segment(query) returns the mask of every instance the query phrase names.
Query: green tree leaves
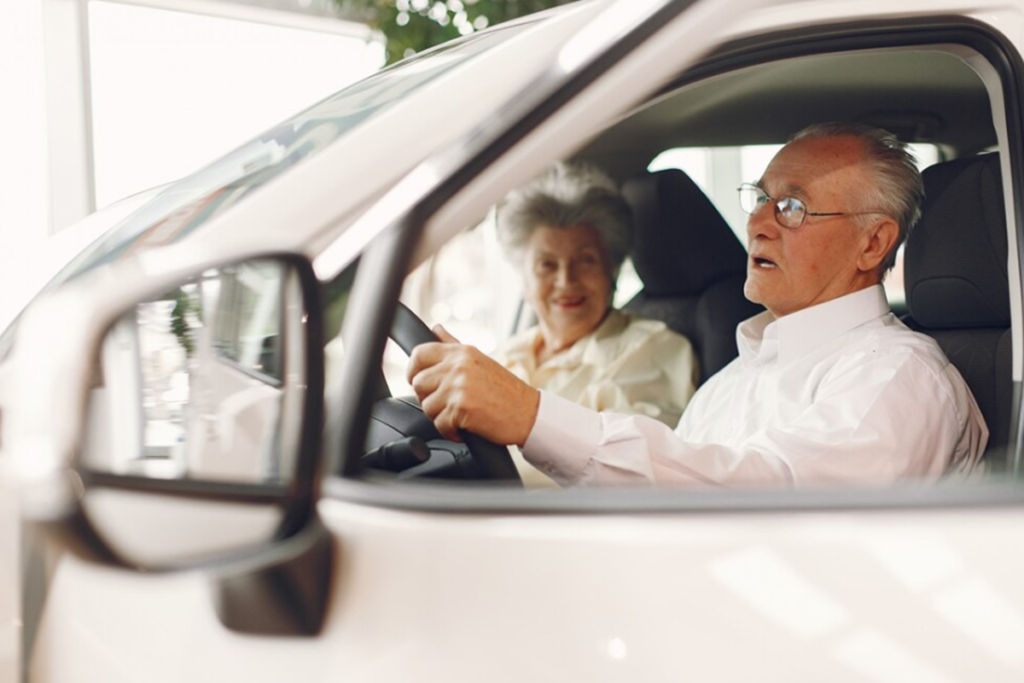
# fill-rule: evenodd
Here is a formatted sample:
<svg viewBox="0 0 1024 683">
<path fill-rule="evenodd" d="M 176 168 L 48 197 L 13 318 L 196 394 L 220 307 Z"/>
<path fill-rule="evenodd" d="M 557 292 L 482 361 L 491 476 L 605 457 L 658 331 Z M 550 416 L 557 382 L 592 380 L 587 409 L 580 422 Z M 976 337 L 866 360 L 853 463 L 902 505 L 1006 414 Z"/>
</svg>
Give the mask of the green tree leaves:
<svg viewBox="0 0 1024 683">
<path fill-rule="evenodd" d="M 433 46 L 505 21 L 571 2 L 576 0 L 335 0 L 350 18 L 366 23 L 386 36 L 387 64 L 392 63 Z"/>
</svg>

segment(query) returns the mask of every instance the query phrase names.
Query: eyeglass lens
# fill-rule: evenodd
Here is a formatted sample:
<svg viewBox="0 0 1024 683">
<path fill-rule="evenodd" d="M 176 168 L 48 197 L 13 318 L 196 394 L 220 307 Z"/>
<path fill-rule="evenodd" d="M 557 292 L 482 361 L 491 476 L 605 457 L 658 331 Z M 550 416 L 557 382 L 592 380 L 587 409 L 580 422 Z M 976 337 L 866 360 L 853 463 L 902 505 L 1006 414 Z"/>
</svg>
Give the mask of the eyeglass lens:
<svg viewBox="0 0 1024 683">
<path fill-rule="evenodd" d="M 774 214 L 779 223 L 785 227 L 794 228 L 800 227 L 805 219 L 806 207 L 801 200 L 789 197 L 785 197 L 774 201 Z M 742 210 L 751 215 L 755 213 L 766 203 L 773 200 L 760 188 L 751 184 L 744 184 L 739 189 L 739 199 Z"/>
<path fill-rule="evenodd" d="M 801 201 L 793 198 L 786 197 L 776 201 L 775 208 L 775 215 L 779 222 L 786 227 L 795 228 L 800 226 L 804 220 L 806 208 Z"/>
</svg>

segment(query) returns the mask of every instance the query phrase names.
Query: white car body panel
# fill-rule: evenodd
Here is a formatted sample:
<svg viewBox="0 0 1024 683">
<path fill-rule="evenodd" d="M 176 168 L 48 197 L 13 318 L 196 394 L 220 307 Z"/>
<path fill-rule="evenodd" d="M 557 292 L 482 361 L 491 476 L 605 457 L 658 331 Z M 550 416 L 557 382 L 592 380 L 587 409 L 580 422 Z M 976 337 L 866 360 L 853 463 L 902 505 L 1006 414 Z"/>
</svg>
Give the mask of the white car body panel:
<svg viewBox="0 0 1024 683">
<path fill-rule="evenodd" d="M 611 514 L 445 514 L 395 510 L 323 498 L 318 510 L 336 540 L 337 563 L 325 630 L 316 637 L 274 638 L 239 635 L 222 627 L 210 603 L 209 576 L 200 572 L 153 576 L 97 567 L 66 555 L 56 571 L 30 664 L 32 681 L 336 681 L 682 680 L 793 680 L 794 662 L 808 681 L 1020 681 L 1024 671 L 1024 538 L 1024 510 L 990 509 Z M 5 442 L 49 446 L 16 454 L 58 463 L 72 452 L 83 396 L 69 396 L 53 408 L 65 433 L 38 419 L 61 383 L 84 382 L 83 346 L 145 288 L 154 289 L 214 262 L 269 251 L 297 251 L 318 259 L 323 274 L 337 271 L 406 207 L 407 196 L 435 178 L 423 160 L 459 140 L 556 57 L 561 29 L 553 25 L 485 55 L 449 78 L 490 79 L 486 95 L 454 101 L 442 85 L 424 89 L 275 181 L 183 243 L 148 252 L 35 305 L 18 338 L 41 339 L 54 317 L 63 317 L 67 333 L 44 344 L 15 347 L 15 371 L 0 367 L 1 385 L 18 387 L 0 398 L 21 432 L 5 435 Z M 422 260 L 504 192 L 581 144 L 691 59 L 724 40 L 787 27 L 908 15 L 961 15 L 991 25 L 1024 47 L 1024 8 L 1008 0 L 978 4 L 951 0 L 767 3 L 764 10 L 743 10 L 758 3 L 708 1 L 683 17 L 479 176 L 432 218 L 414 261 Z M 1021 355 L 1020 291 L 1013 286 L 1015 362 Z M 29 370 L 44 359 L 56 364 L 42 383 Z M 1017 282 L 1016 236 L 1011 234 L 1011 282 Z M 401 123 L 412 110 L 423 119 L 414 129 Z M 573 10 L 589 16 L 598 4 Z"/>
<path fill-rule="evenodd" d="M 244 676 L 253 683 L 299 678 L 311 682 L 346 680 L 404 683 L 412 678 L 427 681 L 677 681 L 692 676 L 702 680 L 792 680 L 795 661 L 806 681 L 961 681 L 1012 682 L 1024 677 L 1024 586 L 1019 579 L 1024 531 L 1019 511 L 771 513 L 722 515 L 582 516 L 451 515 L 396 511 L 325 500 L 319 510 L 337 539 L 338 565 L 326 626 L 317 638 L 271 639 L 233 634 L 222 628 L 211 608 L 207 577 L 199 574 L 165 577 L 123 574 L 65 559 L 49 597 L 48 612 L 62 617 L 45 621 L 32 666 L 35 679 L 61 682 L 224 680 Z M 139 629 L 149 629 L 144 648 L 123 646 L 137 641 Z"/>
</svg>

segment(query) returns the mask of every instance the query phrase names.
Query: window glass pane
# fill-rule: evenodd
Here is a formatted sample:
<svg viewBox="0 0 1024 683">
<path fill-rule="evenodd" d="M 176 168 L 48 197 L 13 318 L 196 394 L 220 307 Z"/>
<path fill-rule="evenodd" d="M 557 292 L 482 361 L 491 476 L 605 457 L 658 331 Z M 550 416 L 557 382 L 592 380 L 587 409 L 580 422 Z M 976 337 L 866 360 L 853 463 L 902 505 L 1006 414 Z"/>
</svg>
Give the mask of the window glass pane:
<svg viewBox="0 0 1024 683">
<path fill-rule="evenodd" d="M 706 194 L 709 190 L 707 162 L 708 148 L 674 148 L 665 151 L 658 155 L 648 166 L 648 171 L 653 172 L 673 168 L 677 168 L 685 172 Z"/>
<path fill-rule="evenodd" d="M 739 148 L 741 157 L 741 170 L 744 180 L 741 182 L 755 182 L 760 179 L 773 157 L 780 151 L 783 145 L 747 145 Z"/>
<path fill-rule="evenodd" d="M 241 144 L 268 127 L 379 68 L 383 61 L 382 45 L 355 37 L 93 0 L 90 4 L 90 48 L 96 194 L 97 206 L 103 206 L 123 196 L 182 177 Z"/>
<path fill-rule="evenodd" d="M 906 301 L 906 294 L 904 282 L 904 250 L 902 245 L 897 253 L 895 265 L 888 273 L 883 283 L 890 305 L 900 312 L 905 309 Z M 924 143 L 912 143 L 908 146 L 917 159 L 917 167 L 922 170 L 942 160 L 941 150 L 935 145 Z"/>
</svg>

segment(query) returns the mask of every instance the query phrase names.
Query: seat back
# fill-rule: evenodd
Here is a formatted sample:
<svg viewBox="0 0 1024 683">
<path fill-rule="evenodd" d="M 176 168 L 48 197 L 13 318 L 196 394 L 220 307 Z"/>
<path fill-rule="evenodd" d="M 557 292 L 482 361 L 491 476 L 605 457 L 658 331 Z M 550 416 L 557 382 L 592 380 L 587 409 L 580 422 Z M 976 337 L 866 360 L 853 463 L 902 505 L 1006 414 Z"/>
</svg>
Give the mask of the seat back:
<svg viewBox="0 0 1024 683">
<path fill-rule="evenodd" d="M 722 216 L 696 184 L 682 171 L 671 169 L 642 175 L 623 184 L 623 194 L 634 213 L 633 262 L 644 287 L 624 308 L 642 316 L 660 320 L 689 339 L 699 359 L 701 384 L 738 355 L 734 333 L 738 324 L 764 309 L 744 298 L 743 292 L 747 263 L 746 251 Z"/>
<path fill-rule="evenodd" d="M 908 313 L 906 324 L 935 338 L 972 390 L 991 433 L 985 458 L 995 470 L 1005 465 L 1006 449 L 1011 429 L 1012 369 L 1006 221 L 998 153 L 933 165 L 923 172 L 926 194 L 921 220 L 909 236 L 905 250 L 905 279 Z"/>
</svg>

